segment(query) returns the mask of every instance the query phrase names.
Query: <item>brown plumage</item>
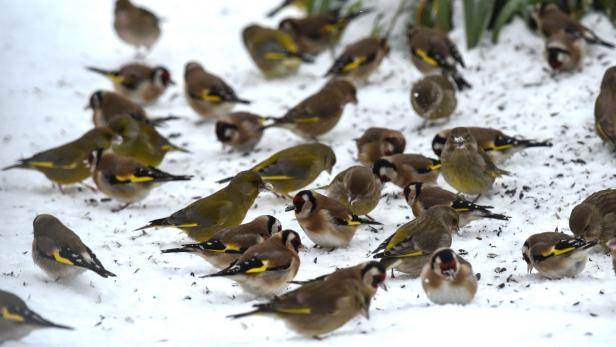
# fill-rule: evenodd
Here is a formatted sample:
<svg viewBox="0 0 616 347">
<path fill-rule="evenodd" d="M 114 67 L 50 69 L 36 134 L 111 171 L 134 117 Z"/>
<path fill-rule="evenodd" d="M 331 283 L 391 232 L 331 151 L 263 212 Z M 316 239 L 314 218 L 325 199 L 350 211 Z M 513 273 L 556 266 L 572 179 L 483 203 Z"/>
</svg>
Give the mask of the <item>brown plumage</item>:
<svg viewBox="0 0 616 347">
<path fill-rule="evenodd" d="M 342 80 L 333 80 L 326 84 L 321 90 L 305 99 L 291 109 L 281 118 L 272 118 L 273 122 L 263 128 L 276 127 L 280 127 L 288 129 L 301 136 L 306 138 L 313 139 L 328 132 L 335 127 L 342 115 L 345 107 L 347 103 L 357 103 L 356 90 L 352 83 Z"/>
<path fill-rule="evenodd" d="M 413 64 L 425 75 L 428 74 L 440 73 L 453 79 L 458 89 L 461 90 L 472 87 L 457 71 L 457 64 L 465 68 L 465 64 L 455 44 L 450 40 L 446 34 L 431 28 L 422 27 L 418 27 L 410 30 L 408 34 L 408 40 Z"/>
<path fill-rule="evenodd" d="M 219 77 L 206 71 L 201 64 L 194 62 L 188 62 L 185 67 L 184 80 L 185 78 L 185 95 L 190 106 L 202 117 L 208 119 L 223 119 L 237 103 L 248 104 L 251 102 L 238 97 L 233 89 L 223 80 Z"/>
<path fill-rule="evenodd" d="M 595 109 L 594 113 L 595 117 L 595 129 L 597 133 L 603 141 L 616 146 L 616 66 L 612 66 L 606 70 L 602 80 L 600 92 L 595 102 Z"/>
<path fill-rule="evenodd" d="M 133 203 L 144 199 L 150 192 L 154 188 L 160 184 L 165 182 L 190 180 L 191 176 L 184 175 L 180 176 L 167 173 L 152 166 L 143 165 L 134 159 L 118 155 L 108 151 L 103 153 L 101 149 L 92 157 L 92 177 L 98 189 L 104 194 L 127 204 Z"/>
<path fill-rule="evenodd" d="M 574 34 L 563 30 L 552 35 L 546 39 L 545 48 L 545 58 L 552 69 L 558 71 L 573 71 L 579 66 L 584 54 L 582 43 L 582 39 L 578 37 Z"/>
<path fill-rule="evenodd" d="M 116 92 L 134 102 L 142 104 L 150 103 L 156 101 L 165 91 L 169 86 L 173 84 L 169 70 L 162 66 L 157 66 L 153 67 L 139 63 L 130 63 L 122 66 L 118 69 L 114 70 L 106 70 L 94 67 L 87 67 L 88 70 L 98 73 L 110 79 L 113 83 L 114 88 Z"/>
<path fill-rule="evenodd" d="M 104 127 L 108 126 L 112 119 L 120 115 L 132 115 L 134 119 L 147 120 L 148 118 L 146 112 L 142 107 L 129 99 L 117 93 L 109 91 L 102 91 L 100 90 L 93 93 L 90 97 L 88 106 L 93 110 L 93 122 L 96 127 Z"/>
<path fill-rule="evenodd" d="M 556 4 L 550 3 L 543 3 L 535 15 L 539 30 L 546 39 L 563 31 L 574 35 L 575 37 L 583 39 L 588 43 L 593 44 L 599 44 L 610 48 L 614 48 L 614 45 L 601 39 L 591 30 L 572 18 L 566 13 L 561 10 Z"/>
<path fill-rule="evenodd" d="M 319 246 L 331 248 L 348 246 L 356 231 L 358 226 L 362 224 L 380 224 L 380 223 L 363 219 L 354 214 L 344 205 L 338 201 L 328 197 L 312 191 L 306 190 L 297 193 L 293 200 L 293 205 L 287 207 L 286 211 L 294 210 L 298 222 L 310 240 Z"/>
<path fill-rule="evenodd" d="M 419 154 L 413 154 L 403 153 L 383 157 L 375 161 L 373 169 L 379 176 L 383 182 L 391 182 L 401 188 L 404 188 L 412 182 L 422 182 L 428 184 L 434 184 L 438 177 L 441 165 L 439 160 L 426 157 Z"/>
<path fill-rule="evenodd" d="M 464 305 L 470 303 L 473 299 L 477 290 L 477 280 L 473 272 L 471 264 L 460 256 L 454 251 L 448 248 L 441 248 L 434 251 L 429 262 L 425 264 L 421 274 L 422 284 L 424 291 L 430 300 L 436 304 L 459 304 Z"/>
<path fill-rule="evenodd" d="M 228 145 L 240 151 L 250 151 L 256 146 L 261 139 L 263 134 L 263 126 L 266 118 L 247 112 L 234 112 L 228 114 L 224 120 L 217 121 L 215 130 L 217 138 L 224 145 Z"/>
<path fill-rule="evenodd" d="M 366 82 L 369 77 L 379 66 L 384 58 L 389 52 L 389 48 L 386 38 L 374 37 L 367 37 L 345 47 L 344 51 L 336 59 L 333 64 L 327 72 L 325 76 L 331 76 L 348 79 L 355 83 L 359 83 Z"/>
<path fill-rule="evenodd" d="M 574 207 L 570 215 L 569 224 L 570 228 L 574 235 L 589 240 L 599 240 L 605 243 L 612 238 L 616 237 L 616 189 L 606 189 L 594 193 L 589 196 L 581 203 Z"/>
<path fill-rule="evenodd" d="M 300 259 L 298 255 L 298 251 L 301 244 L 301 240 L 298 234 L 292 230 L 285 230 L 280 233 L 275 234 L 265 241 L 251 247 L 233 263 L 226 268 L 216 273 L 201 277 L 227 277 L 239 283 L 242 288 L 248 292 L 256 295 L 269 296 L 276 293 L 287 286 L 287 285 L 296 275 L 300 265 Z"/>
<path fill-rule="evenodd" d="M 280 222 L 275 217 L 268 215 L 262 215 L 247 223 L 222 229 L 215 233 L 207 240 L 199 243 L 185 244 L 180 248 L 162 250 L 162 253 L 192 253 L 200 256 L 210 263 L 220 268 L 225 268 L 229 266 L 239 258 L 249 248 L 264 241 L 282 230 Z"/>
<path fill-rule="evenodd" d="M 355 139 L 358 152 L 358 160 L 363 164 L 371 167 L 376 160 L 384 156 L 390 156 L 404 152 L 406 145 L 406 141 L 404 135 L 399 131 L 391 129 L 376 127 L 367 128 L 360 138 Z"/>
<path fill-rule="evenodd" d="M 383 185 L 379 176 L 374 173 L 372 169 L 364 166 L 352 166 L 337 174 L 331 182 L 327 186 L 323 187 L 327 192 L 327 196 L 340 202 L 346 206 L 354 215 L 365 215 L 369 213 L 377 206 L 381 196 Z"/>
<path fill-rule="evenodd" d="M 158 17 L 153 13 L 143 8 L 134 5 L 128 0 L 117 0 L 115 5 L 114 16 L 114 28 L 118 36 L 125 42 L 133 46 L 138 50 L 140 47 L 144 47 L 149 51 L 159 38 L 161 33 Z"/>
<path fill-rule="evenodd" d="M 609 248 L 611 251 L 612 260 L 613 268 L 614 272 L 616 273 L 616 238 L 615 238 L 607 242 L 608 249 Z"/>
</svg>

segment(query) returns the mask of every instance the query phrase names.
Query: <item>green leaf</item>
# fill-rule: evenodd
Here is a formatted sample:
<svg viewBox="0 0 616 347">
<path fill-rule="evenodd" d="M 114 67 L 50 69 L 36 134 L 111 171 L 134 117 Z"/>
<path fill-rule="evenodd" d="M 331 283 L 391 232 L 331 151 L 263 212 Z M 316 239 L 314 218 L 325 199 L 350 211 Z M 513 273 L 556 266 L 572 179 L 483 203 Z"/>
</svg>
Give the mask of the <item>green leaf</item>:
<svg viewBox="0 0 616 347">
<path fill-rule="evenodd" d="M 434 6 L 437 6 L 436 17 L 437 15 L 436 22 L 436 28 L 445 33 L 451 31 L 451 2 L 448 0 L 437 0 L 434 4 Z"/>
<path fill-rule="evenodd" d="M 476 46 L 482 34 L 486 29 L 490 21 L 494 5 L 494 0 L 464 0 L 464 10 L 465 24 L 467 43 L 467 48 L 470 49 Z"/>
<path fill-rule="evenodd" d="M 500 32 L 504 25 L 506 23 L 517 13 L 523 10 L 527 3 L 527 0 L 509 0 L 503 8 L 498 15 L 493 28 L 492 33 L 492 42 L 496 44 L 498 40 Z"/>
</svg>

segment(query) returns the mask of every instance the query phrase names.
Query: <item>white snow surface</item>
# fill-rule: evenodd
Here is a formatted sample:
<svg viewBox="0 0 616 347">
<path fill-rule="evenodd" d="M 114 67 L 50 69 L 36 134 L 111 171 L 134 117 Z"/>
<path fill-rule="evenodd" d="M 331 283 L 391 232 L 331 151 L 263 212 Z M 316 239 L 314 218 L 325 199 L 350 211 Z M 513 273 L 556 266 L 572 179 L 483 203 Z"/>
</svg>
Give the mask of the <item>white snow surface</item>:
<svg viewBox="0 0 616 347">
<path fill-rule="evenodd" d="M 530 234 L 556 229 L 567 232 L 570 209 L 593 192 L 615 186 L 616 156 L 593 132 L 593 109 L 603 72 L 616 62 L 616 53 L 601 47 L 589 47 L 580 71 L 553 76 L 543 57 L 543 41 L 518 18 L 503 30 L 500 43 L 494 47 L 486 36 L 476 49 L 466 50 L 461 8 L 456 8 L 455 29 L 449 34 L 462 52 L 468 67 L 462 72 L 474 88 L 458 94 L 459 106 L 447 127 L 468 125 L 496 127 L 511 135 L 553 140 L 553 148 L 530 149 L 500 165 L 514 175 L 497 180 L 492 193 L 478 201 L 512 217 L 510 221 L 479 220 L 463 228 L 451 247 L 468 251 L 465 257 L 481 275 L 477 296 L 468 306 L 431 305 L 417 280 L 400 275 L 387 281 L 389 292 L 379 291 L 374 300 L 369 321 L 360 316 L 320 341 L 298 336 L 278 320 L 263 316 L 232 320 L 224 316 L 249 310 L 258 300 L 244 293 L 232 281 L 222 278 L 197 278 L 217 270 L 196 255 L 160 254 L 160 250 L 191 241 L 179 229 L 133 230 L 153 219 L 163 217 L 221 188 L 215 181 L 245 169 L 281 149 L 304 142 L 284 129 L 269 129 L 257 149 L 248 155 L 223 149 L 215 139 L 213 123 L 195 126 L 198 116 L 189 108 L 182 94 L 184 63 L 194 59 L 225 79 L 242 97 L 255 101 L 238 109 L 276 117 L 324 84 L 322 76 L 332 62 L 330 54 L 322 54 L 313 65 L 303 65 L 298 74 L 282 80 L 266 80 L 255 67 L 241 44 L 240 29 L 253 22 L 274 26 L 282 17 L 299 13 L 289 8 L 272 20 L 263 15 L 279 1 L 171 1 L 138 1 L 163 17 L 163 35 L 145 61 L 168 66 L 178 84 L 147 110 L 151 115 L 179 114 L 184 118 L 162 129 L 164 134 L 179 133 L 176 143 L 187 146 L 193 154 L 171 153 L 160 168 L 171 173 L 196 175 L 192 181 L 164 184 L 142 202 L 114 214 L 118 201 L 102 202 L 103 194 L 75 186 L 61 194 L 41 173 L 15 170 L 0 172 L 0 288 L 18 294 L 33 309 L 50 320 L 75 327 L 74 331 L 47 329 L 34 332 L 20 342 L 7 342 L 6 346 L 206 346 L 283 344 L 290 346 L 317 344 L 413 345 L 417 344 L 599 346 L 613 346 L 616 339 L 616 281 L 608 254 L 594 253 L 584 272 L 573 279 L 549 280 L 527 272 L 520 248 Z M 15 2 L 3 1 L 0 66 L 1 166 L 74 139 L 92 127 L 90 111 L 83 110 L 92 91 L 112 88 L 109 81 L 84 69 L 88 65 L 112 69 L 132 60 L 135 50 L 118 40 L 112 28 L 113 1 L 64 1 L 32 0 Z M 407 138 L 407 151 L 433 156 L 429 143 L 441 125 L 417 131 L 421 121 L 410 108 L 409 89 L 421 75 L 410 62 L 401 19 L 391 41 L 392 51 L 367 85 L 358 90 L 359 105 L 348 106 L 339 125 L 319 140 L 333 147 L 338 158 L 333 174 L 357 163 L 354 140 L 369 126 L 386 126 L 402 130 Z M 39 213 L 53 213 L 78 234 L 116 278 L 103 279 L 90 271 L 72 280 L 50 281 L 31 260 L 32 220 Z M 331 251 L 314 248 L 306 237 L 297 279 L 307 279 L 368 260 L 370 252 L 400 225 L 414 218 L 394 185 L 384 189 L 388 195 L 371 215 L 385 225 L 377 233 L 361 228 L 348 248 Z M 264 192 L 246 216 L 247 221 L 261 214 L 274 214 L 285 227 L 301 231 L 292 214 L 283 212 L 287 202 Z M 582 21 L 606 39 L 614 41 L 616 31 L 605 17 L 591 12 Z M 372 14 L 351 24 L 342 40 L 342 46 L 369 34 L 374 18 Z M 393 11 L 398 1 L 379 1 L 379 8 Z M 333 176 L 323 173 L 311 186 L 326 184 Z"/>
</svg>

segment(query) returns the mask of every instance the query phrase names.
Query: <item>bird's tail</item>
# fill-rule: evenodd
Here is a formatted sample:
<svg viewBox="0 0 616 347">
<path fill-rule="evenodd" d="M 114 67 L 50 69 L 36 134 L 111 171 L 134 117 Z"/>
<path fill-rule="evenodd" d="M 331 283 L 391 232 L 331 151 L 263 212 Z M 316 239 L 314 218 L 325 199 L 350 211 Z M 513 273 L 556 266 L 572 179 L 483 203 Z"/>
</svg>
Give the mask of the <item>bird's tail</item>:
<svg viewBox="0 0 616 347">
<path fill-rule="evenodd" d="M 230 100 L 229 101 L 233 103 L 247 104 L 251 104 L 251 101 L 237 97 L 234 98 Z"/>
<path fill-rule="evenodd" d="M 468 88 L 468 89 L 472 88 L 472 85 L 467 81 L 455 70 L 453 70 L 451 74 L 451 76 L 455 83 L 457 88 L 461 91 Z"/>
<path fill-rule="evenodd" d="M 237 314 L 232 315 L 228 315 L 227 318 L 236 319 L 245 317 L 250 316 L 256 314 L 262 313 L 263 312 L 261 308 L 260 308 L 255 309 L 255 310 Z"/>
<path fill-rule="evenodd" d="M 597 44 L 610 48 L 615 48 L 614 44 L 613 44 L 602 39 L 598 36 L 592 31 L 588 29 L 584 30 L 584 34 L 585 33 L 584 37 L 586 41 L 592 44 Z"/>
<path fill-rule="evenodd" d="M 266 16 L 268 17 L 272 17 L 274 16 L 284 8 L 292 3 L 292 0 L 283 0 L 280 5 L 276 6 L 275 8 L 268 12 Z"/>
<path fill-rule="evenodd" d="M 345 20 L 350 21 L 359 17 L 373 12 L 375 10 L 372 8 L 365 8 L 360 10 L 352 12 L 346 15 L 345 16 Z"/>
<path fill-rule="evenodd" d="M 233 178 L 235 176 L 231 176 L 227 177 L 223 179 L 219 180 L 214 183 L 216 183 L 220 184 L 230 182 Z"/>
<path fill-rule="evenodd" d="M 168 253 L 193 253 L 194 251 L 194 250 L 185 246 L 184 246 L 180 248 L 165 249 L 160 251 L 160 252 L 165 254 Z"/>
<path fill-rule="evenodd" d="M 85 68 L 88 70 L 105 76 L 109 76 L 112 72 L 108 70 L 100 69 L 101 68 L 91 67 L 89 66 Z"/>
<path fill-rule="evenodd" d="M 173 115 L 168 115 L 170 116 L 162 117 L 157 117 L 149 119 L 149 120 L 151 124 L 152 125 L 156 127 L 164 125 L 168 121 L 181 119 L 181 117 Z"/>
<path fill-rule="evenodd" d="M 353 221 L 356 221 L 362 223 L 360 224 L 377 225 L 383 225 L 383 224 L 377 221 L 359 217 L 360 216 L 353 216 Z"/>
<path fill-rule="evenodd" d="M 504 220 L 506 221 L 510 219 L 510 217 L 502 214 L 498 214 L 489 212 L 483 212 L 482 215 L 482 217 L 491 219 Z"/>
<path fill-rule="evenodd" d="M 548 140 L 544 141 L 531 140 L 527 140 L 521 139 L 523 140 L 518 139 L 517 141 L 516 139 L 517 144 L 521 146 L 526 148 L 531 147 L 552 147 L 553 144 L 549 141 Z"/>
<path fill-rule="evenodd" d="M 148 224 L 142 227 L 135 229 L 135 231 L 137 231 L 155 227 L 164 226 L 169 226 L 173 225 L 170 222 L 168 216 L 164 218 L 158 219 L 150 221 Z"/>
<path fill-rule="evenodd" d="M 29 168 L 29 167 L 26 160 L 19 160 L 18 162 L 12 165 L 2 168 L 2 171 L 5 171 L 17 168 L 26 169 L 24 168 Z"/>
</svg>

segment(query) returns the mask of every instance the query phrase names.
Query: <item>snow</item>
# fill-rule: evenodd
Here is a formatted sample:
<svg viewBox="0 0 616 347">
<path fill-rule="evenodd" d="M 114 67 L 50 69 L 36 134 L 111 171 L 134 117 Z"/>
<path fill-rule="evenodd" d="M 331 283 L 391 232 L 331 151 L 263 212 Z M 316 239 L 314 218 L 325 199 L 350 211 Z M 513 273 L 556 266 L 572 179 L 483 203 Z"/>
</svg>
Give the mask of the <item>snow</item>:
<svg viewBox="0 0 616 347">
<path fill-rule="evenodd" d="M 486 345 L 530 344 L 612 346 L 616 338 L 616 281 L 609 256 L 593 253 L 585 271 L 574 279 L 546 280 L 535 273 L 528 275 L 520 253 L 523 242 L 530 234 L 557 229 L 568 232 L 568 217 L 573 206 L 595 191 L 614 186 L 616 158 L 593 132 L 593 107 L 604 70 L 616 62 L 614 51 L 590 46 L 580 71 L 553 76 L 543 58 L 543 41 L 517 19 L 503 30 L 500 44 L 494 47 L 486 37 L 477 49 L 466 51 L 460 7 L 455 15 L 456 29 L 449 35 L 458 45 L 469 67 L 462 72 L 474 88 L 459 94 L 458 108 L 447 127 L 470 125 L 497 127 L 512 135 L 552 140 L 555 147 L 519 153 L 501 166 L 515 175 L 498 180 L 492 193 L 479 201 L 513 217 L 508 221 L 478 221 L 466 226 L 454 239 L 453 248 L 466 250 L 475 272 L 482 273 L 477 296 L 467 307 L 431 305 L 418 282 L 401 275 L 388 280 L 389 292 L 380 291 L 374 299 L 370 320 L 358 317 L 320 342 L 304 338 L 285 328 L 284 323 L 265 316 L 231 320 L 224 316 L 249 310 L 258 300 L 244 293 L 230 279 L 196 277 L 216 270 L 197 256 L 159 253 L 161 249 L 175 247 L 190 240 L 176 229 L 158 229 L 143 233 L 132 231 L 152 219 L 163 217 L 222 187 L 213 182 L 243 169 L 283 148 L 302 143 L 302 139 L 283 129 L 270 129 L 256 150 L 248 156 L 223 150 L 215 138 L 213 124 L 194 125 L 198 119 L 182 96 L 182 75 L 185 62 L 195 59 L 227 80 L 242 97 L 255 101 L 250 107 L 236 108 L 270 116 L 278 115 L 321 86 L 332 57 L 325 52 L 314 65 L 302 66 L 297 76 L 267 82 L 256 69 L 241 45 L 240 30 L 250 22 L 275 25 L 280 18 L 297 13 L 289 9 L 270 20 L 263 15 L 279 1 L 137 1 L 164 17 L 163 35 L 145 61 L 168 66 L 178 84 L 147 111 L 154 115 L 179 114 L 185 118 L 161 130 L 166 134 L 181 133 L 175 142 L 191 149 L 192 154 L 171 153 L 160 168 L 175 174 L 195 174 L 193 181 L 167 184 L 154 191 L 145 201 L 113 214 L 119 202 L 102 202 L 103 194 L 71 186 L 62 194 L 40 173 L 15 170 L 0 173 L 0 215 L 4 225 L 0 230 L 0 288 L 19 294 L 36 311 L 50 320 L 76 327 L 76 331 L 42 330 L 4 346 L 34 346 L 223 345 L 266 345 L 280 341 L 288 345 L 391 344 L 448 343 Z M 92 126 L 90 112 L 82 110 L 93 90 L 111 88 L 110 82 L 83 69 L 86 65 L 113 68 L 131 60 L 135 51 L 118 40 L 112 29 L 112 1 L 30 1 L 3 5 L 0 68 L 1 137 L 3 146 L 0 166 L 78 137 Z M 410 109 L 409 89 L 421 74 L 410 64 L 401 21 L 392 40 L 393 50 L 367 86 L 358 90 L 359 106 L 348 106 L 338 127 L 320 139 L 334 148 L 339 159 L 331 177 L 324 172 L 313 186 L 327 183 L 334 174 L 355 163 L 354 139 L 370 126 L 387 126 L 402 130 L 408 139 L 407 151 L 432 156 L 430 141 L 441 126 L 416 131 L 422 120 Z M 40 213 L 52 213 L 79 234 L 116 278 L 104 279 L 90 272 L 72 280 L 51 281 L 31 262 L 32 220 Z M 393 185 L 386 187 L 388 196 L 371 215 L 385 225 L 377 234 L 362 228 L 348 248 L 329 252 L 314 248 L 307 238 L 297 279 L 307 279 L 369 259 L 368 252 L 413 216 Z M 281 220 L 284 228 L 300 229 L 292 214 L 283 212 L 286 203 L 270 194 L 261 194 L 245 220 L 271 213 Z M 582 20 L 602 37 L 613 41 L 615 31 L 605 17 L 591 13 Z M 343 38 L 343 46 L 370 33 L 372 14 L 353 23 Z M 397 1 L 379 2 L 379 7 L 394 9 Z"/>
</svg>

